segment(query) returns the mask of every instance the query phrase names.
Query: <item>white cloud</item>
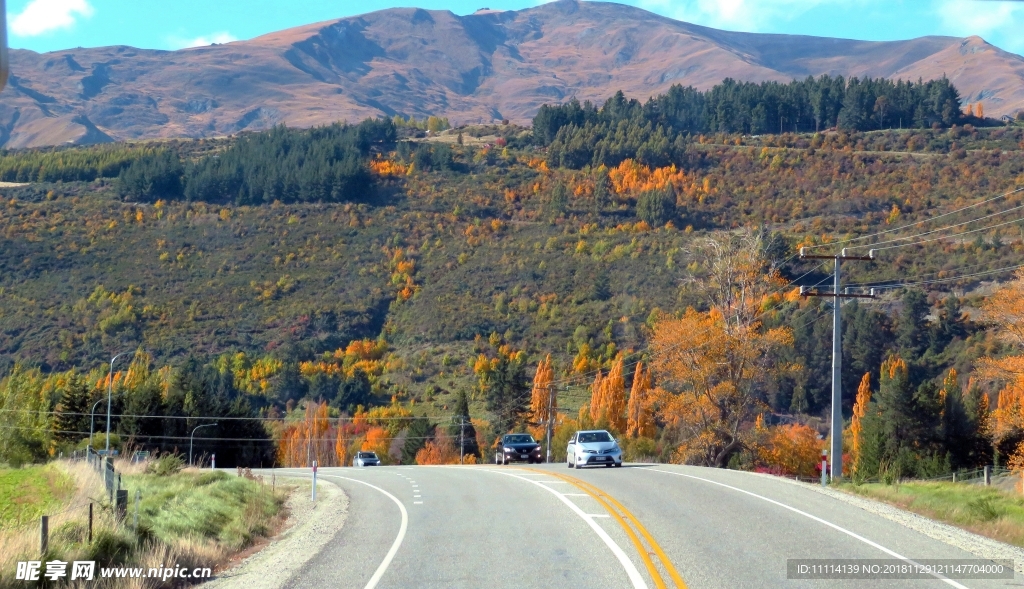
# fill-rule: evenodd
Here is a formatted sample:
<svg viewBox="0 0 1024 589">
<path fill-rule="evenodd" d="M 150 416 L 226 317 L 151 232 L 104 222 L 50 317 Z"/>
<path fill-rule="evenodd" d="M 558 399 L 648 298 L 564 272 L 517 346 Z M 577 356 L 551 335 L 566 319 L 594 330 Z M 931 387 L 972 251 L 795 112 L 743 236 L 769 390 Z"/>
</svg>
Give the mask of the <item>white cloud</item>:
<svg viewBox="0 0 1024 589">
<path fill-rule="evenodd" d="M 71 28 L 76 22 L 78 18 L 91 16 L 94 10 L 87 0 L 31 0 L 21 12 L 12 16 L 10 24 L 11 32 L 15 35 L 23 37 L 30 37 L 61 29 Z"/>
<path fill-rule="evenodd" d="M 851 0 L 665 0 L 638 0 L 638 6 L 684 21 L 720 29 L 756 32 L 768 29 L 770 24 L 794 19 L 821 5 L 834 4 L 848 5 Z"/>
<path fill-rule="evenodd" d="M 171 49 L 180 49 L 207 46 L 214 44 L 221 44 L 233 42 L 239 39 L 226 31 L 222 31 L 213 33 L 207 36 L 206 35 L 193 38 L 185 38 L 173 36 L 168 38 L 168 44 Z"/>
<path fill-rule="evenodd" d="M 1024 49 L 1024 37 L 1021 33 L 1024 28 L 1024 2 L 966 2 L 962 0 L 936 0 L 933 4 L 934 10 L 941 21 L 944 33 L 957 36 L 977 35 L 1006 49 L 1019 52 Z"/>
</svg>

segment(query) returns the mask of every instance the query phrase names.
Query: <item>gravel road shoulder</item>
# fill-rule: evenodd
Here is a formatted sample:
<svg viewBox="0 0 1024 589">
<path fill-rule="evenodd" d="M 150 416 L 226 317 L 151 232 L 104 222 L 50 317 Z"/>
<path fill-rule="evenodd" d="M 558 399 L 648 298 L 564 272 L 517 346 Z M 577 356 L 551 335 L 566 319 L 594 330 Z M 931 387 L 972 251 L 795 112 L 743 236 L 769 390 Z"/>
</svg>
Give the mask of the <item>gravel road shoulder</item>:
<svg viewBox="0 0 1024 589">
<path fill-rule="evenodd" d="M 348 498 L 340 487 L 327 481 L 319 480 L 317 501 L 314 505 L 310 500 L 310 487 L 308 479 L 302 481 L 286 502 L 290 520 L 288 528 L 262 549 L 202 586 L 220 589 L 278 589 L 286 587 L 291 578 L 310 560 L 341 530 L 347 516 Z"/>
</svg>

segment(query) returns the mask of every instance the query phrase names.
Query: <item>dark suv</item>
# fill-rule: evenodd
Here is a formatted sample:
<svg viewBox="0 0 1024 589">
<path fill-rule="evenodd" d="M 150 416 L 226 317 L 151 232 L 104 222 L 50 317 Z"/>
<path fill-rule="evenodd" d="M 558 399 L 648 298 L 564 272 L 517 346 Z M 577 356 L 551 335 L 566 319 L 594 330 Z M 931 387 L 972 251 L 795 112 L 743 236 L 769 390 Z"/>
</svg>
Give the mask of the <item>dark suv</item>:
<svg viewBox="0 0 1024 589">
<path fill-rule="evenodd" d="M 496 464 L 507 464 L 511 462 L 518 462 L 539 463 L 543 462 L 542 450 L 540 445 L 530 434 L 506 434 L 503 437 L 497 449 L 496 458 Z"/>
</svg>

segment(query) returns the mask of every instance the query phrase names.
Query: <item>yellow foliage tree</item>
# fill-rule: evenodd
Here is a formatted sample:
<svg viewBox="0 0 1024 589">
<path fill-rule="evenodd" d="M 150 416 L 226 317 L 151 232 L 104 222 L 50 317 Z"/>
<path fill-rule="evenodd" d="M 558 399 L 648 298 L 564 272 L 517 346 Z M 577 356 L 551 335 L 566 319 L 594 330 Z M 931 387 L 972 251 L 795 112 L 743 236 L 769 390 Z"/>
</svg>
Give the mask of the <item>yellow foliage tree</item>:
<svg viewBox="0 0 1024 589">
<path fill-rule="evenodd" d="M 976 112 L 976 116 L 979 118 L 984 118 L 984 109 L 983 105 L 980 101 L 977 105 Z"/>
<path fill-rule="evenodd" d="M 637 364 L 627 408 L 628 419 L 626 432 L 628 437 L 634 438 L 639 437 L 652 437 L 655 433 L 655 427 L 652 413 L 651 413 L 653 397 L 649 394 L 652 380 L 651 370 L 641 362 Z"/>
<path fill-rule="evenodd" d="M 862 420 L 866 416 L 871 397 L 870 373 L 865 373 L 859 385 L 853 409 L 853 415 L 851 420 L 849 440 L 851 444 L 851 465 L 854 470 L 858 462 L 863 441 L 863 429 Z"/>
<path fill-rule="evenodd" d="M 531 414 L 530 421 L 538 425 L 530 426 L 530 432 L 538 439 L 546 436 L 546 425 L 551 417 L 551 413 L 557 408 L 557 398 L 553 384 L 554 372 L 550 354 L 540 362 L 534 377 L 531 399 Z"/>
<path fill-rule="evenodd" d="M 621 355 L 614 363 L 607 376 L 603 376 L 602 372 L 598 370 L 592 388 L 592 396 L 589 405 L 589 416 L 592 423 L 599 426 L 606 426 L 618 432 L 625 432 L 625 396 L 623 370 L 623 360 Z"/>
<path fill-rule="evenodd" d="M 983 318 L 996 328 L 998 336 L 1018 353 L 996 358 L 982 358 L 977 361 L 978 375 L 986 380 L 1001 385 L 996 406 L 986 427 L 993 442 L 997 447 L 1005 440 L 1015 439 L 1024 433 L 1024 270 L 1018 270 L 1016 279 L 989 296 L 982 305 Z"/>
<path fill-rule="evenodd" d="M 691 276 L 691 280 L 711 305 L 705 313 L 689 308 L 679 317 L 662 315 L 655 324 L 651 345 L 654 373 L 661 385 L 669 391 L 661 402 L 659 414 L 677 435 L 679 444 L 673 458 L 676 462 L 725 467 L 733 455 L 756 444 L 751 435 L 755 418 L 762 408 L 756 392 L 765 379 L 785 372 L 789 367 L 775 360 L 778 350 L 792 344 L 792 332 L 787 328 L 765 329 L 760 322 L 760 305 L 765 296 L 783 284 L 777 270 L 763 256 L 764 244 L 760 234 L 746 232 L 695 243 L 695 268 L 703 270 L 704 274 Z"/>
</svg>

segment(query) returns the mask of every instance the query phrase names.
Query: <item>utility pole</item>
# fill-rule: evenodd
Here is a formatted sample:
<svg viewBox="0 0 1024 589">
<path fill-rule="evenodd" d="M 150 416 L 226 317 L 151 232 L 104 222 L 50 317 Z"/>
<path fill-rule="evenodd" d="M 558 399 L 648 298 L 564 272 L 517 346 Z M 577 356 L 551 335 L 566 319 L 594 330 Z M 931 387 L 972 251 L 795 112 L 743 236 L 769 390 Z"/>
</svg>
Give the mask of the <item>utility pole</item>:
<svg viewBox="0 0 1024 589">
<path fill-rule="evenodd" d="M 831 417 L 830 429 L 831 437 L 831 480 L 837 483 L 842 477 L 842 429 L 843 425 L 842 410 L 842 391 L 841 374 L 842 352 L 841 309 L 841 298 L 875 298 L 874 288 L 867 294 L 856 294 L 841 290 L 841 262 L 845 260 L 874 261 L 874 250 L 870 250 L 868 256 L 858 256 L 848 255 L 845 247 L 839 255 L 810 255 L 805 253 L 805 248 L 800 247 L 800 259 L 835 259 L 835 268 L 832 292 L 823 292 L 813 291 L 807 287 L 800 287 L 800 296 L 805 297 L 815 296 L 832 298 L 834 300 L 832 378 Z"/>
<path fill-rule="evenodd" d="M 551 448 L 551 443 L 553 435 L 554 423 L 554 416 L 556 411 L 554 407 L 555 395 L 556 388 L 552 382 L 549 386 L 548 415 L 546 434 L 546 462 L 551 463 L 553 458 Z M 568 391 L 568 385 L 565 385 L 564 389 Z"/>
<path fill-rule="evenodd" d="M 461 416 L 460 419 L 460 465 L 464 463 L 464 451 L 465 425 L 466 423 L 465 416 Z"/>
</svg>

